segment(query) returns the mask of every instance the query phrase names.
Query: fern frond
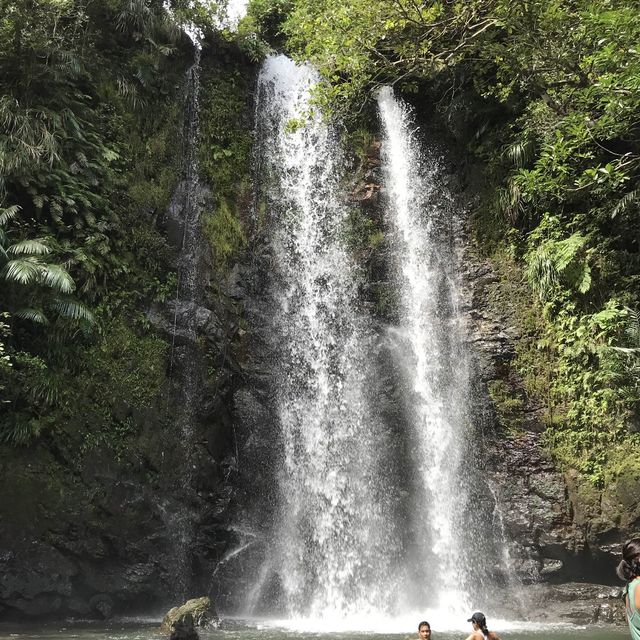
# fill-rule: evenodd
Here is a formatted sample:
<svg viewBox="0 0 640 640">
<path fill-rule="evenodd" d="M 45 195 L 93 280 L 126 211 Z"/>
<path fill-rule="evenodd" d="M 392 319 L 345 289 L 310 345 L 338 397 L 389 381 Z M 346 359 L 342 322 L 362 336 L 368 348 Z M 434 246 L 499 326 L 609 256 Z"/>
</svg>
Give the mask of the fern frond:
<svg viewBox="0 0 640 640">
<path fill-rule="evenodd" d="M 625 333 L 629 344 L 635 349 L 640 351 L 640 312 L 631 308 L 627 308 L 628 317 L 628 321 Z"/>
<path fill-rule="evenodd" d="M 585 245 L 588 238 L 577 232 L 564 240 L 554 243 L 554 250 L 556 267 L 560 272 L 565 270 L 568 265 L 576 258 L 578 253 Z"/>
<path fill-rule="evenodd" d="M 621 199 L 614 208 L 611 213 L 611 217 L 612 219 L 618 216 L 618 215 L 627 211 L 636 203 L 640 200 L 640 189 L 634 189 L 634 190 L 626 194 Z"/>
<path fill-rule="evenodd" d="M 577 288 L 580 293 L 583 294 L 587 293 L 591 287 L 592 282 L 591 271 L 590 267 L 585 263 L 578 282 L 577 283 Z"/>
</svg>

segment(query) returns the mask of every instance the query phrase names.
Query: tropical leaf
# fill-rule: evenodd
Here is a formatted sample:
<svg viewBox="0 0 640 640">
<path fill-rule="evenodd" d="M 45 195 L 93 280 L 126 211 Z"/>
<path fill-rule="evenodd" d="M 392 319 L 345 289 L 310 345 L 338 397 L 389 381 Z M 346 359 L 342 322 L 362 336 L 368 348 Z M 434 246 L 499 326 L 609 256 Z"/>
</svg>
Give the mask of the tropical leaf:
<svg viewBox="0 0 640 640">
<path fill-rule="evenodd" d="M 31 284 L 36 282 L 40 279 L 41 271 L 41 263 L 28 259 L 14 259 L 6 263 L 0 272 L 0 276 L 9 281 L 16 282 L 23 285 Z"/>
<path fill-rule="evenodd" d="M 43 311 L 39 309 L 31 308 L 25 308 L 14 312 L 13 315 L 20 318 L 31 321 L 38 324 L 44 325 L 48 325 L 49 321 Z"/>
<path fill-rule="evenodd" d="M 637 204 L 640 199 L 640 189 L 634 189 L 634 190 L 626 194 L 621 199 L 614 208 L 611 213 L 611 218 L 617 217 L 618 215 L 627 211 L 635 204 Z"/>
<path fill-rule="evenodd" d="M 4 425 L 0 431 L 0 441 L 9 443 L 15 446 L 20 445 L 26 445 L 38 435 L 39 431 L 34 429 L 31 421 L 20 420 L 20 418 L 16 418 L 13 424 Z"/>
<path fill-rule="evenodd" d="M 80 320 L 85 321 L 91 324 L 95 324 L 95 317 L 92 313 L 86 306 L 79 302 L 74 300 L 58 298 L 52 302 L 51 307 L 62 316 L 76 321 Z"/>
<path fill-rule="evenodd" d="M 51 252 L 50 247 L 41 239 L 34 239 L 30 240 L 26 240 L 20 241 L 11 245 L 7 248 L 7 253 L 18 256 L 19 255 L 45 255 Z"/>
<path fill-rule="evenodd" d="M 577 257 L 578 253 L 585 245 L 587 241 L 587 237 L 583 236 L 578 231 L 566 239 L 555 243 L 554 242 L 553 249 L 555 260 L 556 268 L 561 272 Z"/>
<path fill-rule="evenodd" d="M 75 288 L 75 284 L 72 278 L 64 268 L 58 265 L 50 264 L 45 264 L 41 270 L 40 280 L 44 285 L 63 293 L 71 293 Z"/>
<path fill-rule="evenodd" d="M 6 208 L 0 208 L 0 227 L 4 227 L 11 220 L 17 215 L 20 210 L 20 205 L 13 205 Z"/>
</svg>

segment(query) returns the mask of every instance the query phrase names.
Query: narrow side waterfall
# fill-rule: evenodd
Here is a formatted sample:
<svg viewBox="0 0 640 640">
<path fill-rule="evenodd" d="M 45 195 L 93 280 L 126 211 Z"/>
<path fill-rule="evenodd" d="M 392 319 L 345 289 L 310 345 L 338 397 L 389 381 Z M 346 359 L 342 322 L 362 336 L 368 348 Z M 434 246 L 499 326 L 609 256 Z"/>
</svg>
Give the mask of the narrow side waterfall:
<svg viewBox="0 0 640 640">
<path fill-rule="evenodd" d="M 417 532 L 407 559 L 417 572 L 410 581 L 416 588 L 406 596 L 452 617 L 461 616 L 470 609 L 481 586 L 475 579 L 478 565 L 488 560 L 481 551 L 481 539 L 491 534 L 474 531 L 474 521 L 482 518 L 481 514 L 473 513 L 469 498 L 477 474 L 471 469 L 476 465 L 470 440 L 472 433 L 469 412 L 469 359 L 464 346 L 457 305 L 455 256 L 452 247 L 452 214 L 446 191 L 437 187 L 438 162 L 435 158 L 424 157 L 415 135 L 410 110 L 394 97 L 392 89 L 385 86 L 378 94 L 378 106 L 383 129 L 382 156 L 393 270 L 399 297 L 399 324 L 390 333 L 405 381 L 404 398 L 413 456 L 407 463 L 413 468 L 412 513 L 416 519 L 410 530 Z"/>
<path fill-rule="evenodd" d="M 395 578 L 393 564 L 398 555 L 398 535 L 385 459 L 385 427 L 372 410 L 371 395 L 375 389 L 369 358 L 375 338 L 358 302 L 358 269 L 345 247 L 347 212 L 339 193 L 343 165 L 338 137 L 329 125 L 311 112 L 310 91 L 319 78 L 309 66 L 298 66 L 282 55 L 267 59 L 259 76 L 257 119 L 262 189 L 272 270 L 269 278 L 271 375 L 281 457 L 277 478 L 277 503 L 271 541 L 248 606 L 257 609 L 268 585 L 279 591 L 280 611 L 289 618 L 320 618 L 334 621 L 388 610 Z"/>
<path fill-rule="evenodd" d="M 150 318 L 171 333 L 171 354 L 168 374 L 172 385 L 172 393 L 167 396 L 167 414 L 174 416 L 175 440 L 178 444 L 165 453 L 165 463 L 180 469 L 181 486 L 171 488 L 172 499 L 161 501 L 160 505 L 172 542 L 170 576 L 173 597 L 183 599 L 190 594 L 192 570 L 191 563 L 191 550 L 195 537 L 194 511 L 189 506 L 191 493 L 194 489 L 194 469 L 195 429 L 204 381 L 205 363 L 197 344 L 200 313 L 203 304 L 206 279 L 204 266 L 206 251 L 200 228 L 200 216 L 203 211 L 206 191 L 200 181 L 197 154 L 197 145 L 199 129 L 199 104 L 201 50 L 199 44 L 194 47 L 194 62 L 187 72 L 185 80 L 185 99 L 181 159 L 181 178 L 175 190 L 165 217 L 165 222 L 177 252 L 177 281 L 174 298 L 167 303 L 165 310 L 152 312 Z M 170 395 L 174 400 L 170 407 Z M 159 319 L 164 314 L 167 320 Z"/>
</svg>

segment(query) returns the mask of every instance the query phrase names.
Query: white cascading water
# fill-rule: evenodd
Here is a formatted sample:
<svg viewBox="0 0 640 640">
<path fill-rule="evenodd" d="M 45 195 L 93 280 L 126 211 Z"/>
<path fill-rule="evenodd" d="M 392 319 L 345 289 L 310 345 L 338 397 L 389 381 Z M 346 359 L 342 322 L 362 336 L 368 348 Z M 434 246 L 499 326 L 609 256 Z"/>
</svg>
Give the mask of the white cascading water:
<svg viewBox="0 0 640 640">
<path fill-rule="evenodd" d="M 412 513 L 417 517 L 411 529 L 417 532 L 409 562 L 418 567 L 426 589 L 406 594 L 409 598 L 417 596 L 447 618 L 458 618 L 469 610 L 471 585 L 469 577 L 478 558 L 468 532 L 474 514 L 467 514 L 467 497 L 472 475 L 464 468 L 475 465 L 472 459 L 464 459 L 471 429 L 468 411 L 468 358 L 463 345 L 456 300 L 455 269 L 451 247 L 450 218 L 445 195 L 435 184 L 438 168 L 436 159 L 422 157 L 408 107 L 395 98 L 391 88 L 385 87 L 378 93 L 378 106 L 383 130 L 382 159 L 392 260 L 399 300 L 398 326 L 391 335 L 405 378 L 405 402 L 412 443 L 414 480 Z"/>
<path fill-rule="evenodd" d="M 346 620 L 378 613 L 389 599 L 389 589 L 394 580 L 392 568 L 398 536 L 392 511 L 393 497 L 385 483 L 385 430 L 372 411 L 368 395 L 373 391 L 369 359 L 375 337 L 358 309 L 358 269 L 345 246 L 347 211 L 341 199 L 339 182 L 343 168 L 338 137 L 329 125 L 311 112 L 310 91 L 319 78 L 311 66 L 297 65 L 285 56 L 268 57 L 259 75 L 257 117 L 262 194 L 267 206 L 266 223 L 272 264 L 270 273 L 272 379 L 283 456 L 277 480 L 279 499 L 271 544 L 248 604 L 249 608 L 259 601 L 266 584 L 279 584 L 281 610 L 290 619 Z"/>
</svg>

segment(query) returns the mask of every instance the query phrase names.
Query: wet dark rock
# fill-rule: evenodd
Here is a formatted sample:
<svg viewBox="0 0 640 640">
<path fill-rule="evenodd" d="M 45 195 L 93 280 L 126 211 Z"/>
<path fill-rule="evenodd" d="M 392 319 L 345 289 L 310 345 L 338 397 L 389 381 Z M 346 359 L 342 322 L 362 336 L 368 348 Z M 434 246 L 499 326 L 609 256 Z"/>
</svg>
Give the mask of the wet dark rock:
<svg viewBox="0 0 640 640">
<path fill-rule="evenodd" d="M 621 596 L 621 589 L 599 584 L 587 583 L 567 583 L 556 585 L 537 585 L 531 587 L 523 593 L 524 598 L 533 605 L 528 608 L 533 614 L 535 620 L 563 621 L 579 624 L 612 624 L 621 625 L 625 623 L 625 611 L 624 602 Z"/>
<path fill-rule="evenodd" d="M 195 632 L 195 627 L 206 628 L 218 626 L 220 621 L 214 606 L 209 597 L 202 597 L 189 600 L 179 607 L 174 607 L 168 611 L 164 617 L 159 631 L 166 633 L 170 631 L 172 639 L 177 632 L 179 638 L 186 638 L 191 631 Z"/>
<path fill-rule="evenodd" d="M 170 640 L 198 640 L 199 636 L 194 626 L 193 618 L 190 613 L 180 619 L 173 622 L 170 636 Z"/>
<path fill-rule="evenodd" d="M 616 583 L 614 569 L 618 560 L 621 544 L 640 522 L 640 477 L 632 463 L 626 477 L 615 484 L 615 491 L 603 494 L 573 470 L 563 473 L 556 469 L 544 447 L 541 435 L 545 430 L 541 407 L 525 393 L 523 384 L 511 364 L 519 335 L 511 285 L 501 281 L 490 261 L 479 255 L 468 241 L 464 249 L 462 281 L 464 297 L 469 303 L 466 308 L 466 329 L 474 359 L 473 373 L 476 386 L 476 415 L 480 416 L 482 437 L 487 462 L 485 476 L 497 499 L 509 548 L 513 569 L 523 581 L 556 583 L 576 581 Z M 600 610 L 593 612 L 590 604 L 564 617 L 597 619 L 608 618 L 614 615 Z M 508 415 L 492 400 L 489 391 L 493 384 L 509 403 Z"/>
<path fill-rule="evenodd" d="M 89 606 L 90 610 L 95 612 L 101 619 L 107 619 L 111 617 L 114 606 L 114 600 L 107 594 L 98 594 L 89 599 Z"/>
<path fill-rule="evenodd" d="M 178 300 L 169 300 L 163 306 L 153 305 L 147 312 L 147 316 L 154 326 L 166 336 L 170 336 L 173 342 L 182 345 L 195 342 L 198 336 L 207 336 L 216 341 L 222 340 L 225 334 L 220 321 L 213 311 L 192 301 Z"/>
</svg>

